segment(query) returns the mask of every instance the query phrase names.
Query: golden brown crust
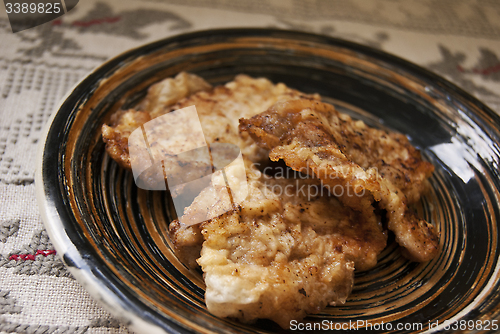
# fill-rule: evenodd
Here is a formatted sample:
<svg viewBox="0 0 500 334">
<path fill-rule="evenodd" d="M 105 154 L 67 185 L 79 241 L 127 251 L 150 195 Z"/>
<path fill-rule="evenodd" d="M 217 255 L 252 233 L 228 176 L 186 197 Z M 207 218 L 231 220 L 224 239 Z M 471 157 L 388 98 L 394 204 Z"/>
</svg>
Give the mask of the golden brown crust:
<svg viewBox="0 0 500 334">
<path fill-rule="evenodd" d="M 102 129 L 102 134 L 103 140 L 106 144 L 106 150 L 110 157 L 118 163 L 123 168 L 130 170 L 131 166 L 128 144 L 128 138 L 133 131 L 157 116 L 161 115 L 162 111 L 180 100 L 197 92 L 203 90 L 208 90 L 212 87 L 201 78 L 197 76 L 183 72 L 181 72 L 174 78 L 168 78 L 151 86 L 145 99 L 141 105 L 141 110 L 120 110 L 112 115 L 110 124 L 103 124 Z"/>
<path fill-rule="evenodd" d="M 149 113 L 132 110 L 120 113 L 120 116 L 116 122 L 116 123 L 110 126 L 103 124 L 102 129 L 102 134 L 103 140 L 106 144 L 106 150 L 110 157 L 118 163 L 122 167 L 126 169 L 131 169 L 130 159 L 128 145 L 128 137 L 134 130 L 150 120 L 151 120 Z"/>
<path fill-rule="evenodd" d="M 173 105 L 179 101 L 196 93 L 202 91 L 208 91 L 213 87 L 199 76 L 181 71 L 175 78 L 168 78 L 153 85 L 149 88 L 147 96 L 141 105 L 141 109 L 145 110 L 151 114 L 152 118 L 154 118 L 165 113 L 165 109 Z"/>
<path fill-rule="evenodd" d="M 320 145 L 334 142 L 347 159 L 364 169 L 375 168 L 379 175 L 390 181 L 395 187 L 403 191 L 409 204 L 416 202 L 425 189 L 426 181 L 434 170 L 434 166 L 429 162 L 422 160 L 420 151 L 413 147 L 406 136 L 398 133 L 385 131 L 369 127 L 361 121 L 354 121 L 350 116 L 337 112 L 334 107 L 328 104 L 305 100 L 286 103 L 286 108 L 307 109 L 314 103 L 314 107 L 324 116 L 323 124 L 314 124 L 311 130 L 318 133 L 314 140 L 314 145 Z M 246 119 L 241 120 L 240 130 L 245 131 L 252 127 L 251 133 L 255 137 L 262 137 L 267 134 L 266 140 L 260 145 L 269 149 L 278 145 L 284 135 L 289 139 L 307 130 L 304 128 L 291 134 L 294 120 L 282 118 L 270 119 L 268 114 L 264 117 L 255 117 L 250 124 Z M 302 136 L 304 143 L 310 144 L 310 139 Z M 299 117 L 297 114 L 292 117 Z"/>
<path fill-rule="evenodd" d="M 193 225 L 182 225 L 178 220 L 174 220 L 169 225 L 169 234 L 175 249 L 176 254 L 182 262 L 190 268 L 198 268 L 198 264 L 196 261 L 200 256 L 203 240 L 199 224 Z"/>
<path fill-rule="evenodd" d="M 317 312 L 329 304 L 343 304 L 352 287 L 354 268 L 364 270 L 375 266 L 378 254 L 385 248 L 387 237 L 380 223 L 380 218 L 373 212 L 357 212 L 341 204 L 338 199 L 325 193 L 317 179 L 294 179 L 271 177 L 261 173 L 246 159 L 248 185 L 249 189 L 247 198 L 234 209 L 201 224 L 201 231 L 204 241 L 199 262 L 202 268 L 206 284 L 206 301 L 209 311 L 219 316 L 237 318 L 245 322 L 251 322 L 259 318 L 270 318 L 286 329 L 292 319 L 300 319 L 309 314 Z M 186 212 L 209 212 L 218 210 L 219 202 L 214 202 L 213 197 L 222 198 L 226 187 L 213 186 L 203 190 Z M 187 255 L 195 239 L 199 240 L 199 235 L 192 235 L 190 240 L 184 240 L 191 227 L 176 223 L 170 228 L 173 239 L 181 254 Z"/>
<path fill-rule="evenodd" d="M 291 320 L 301 319 L 308 314 L 315 313 L 329 304 L 343 304 L 351 290 L 353 282 L 353 262 L 347 255 L 347 248 L 351 245 L 339 232 L 331 233 L 335 226 L 339 227 L 352 217 L 342 211 L 324 211 L 325 206 L 330 206 L 335 199 L 322 196 L 318 196 L 300 210 L 297 203 L 306 203 L 305 197 L 294 202 L 291 197 L 281 196 L 272 191 L 273 185 L 277 185 L 276 180 L 272 179 L 267 182 L 261 179 L 251 181 L 249 196 L 239 207 L 223 215 L 205 222 L 200 227 L 205 240 L 198 262 L 203 269 L 206 286 L 206 299 L 208 310 L 219 316 L 237 318 L 245 322 L 252 322 L 259 318 L 272 319 L 284 328 L 288 327 Z M 281 180 L 280 186 L 300 187 L 301 183 L 308 183 L 303 180 Z M 311 219 L 316 213 L 322 216 Z M 357 254 L 353 247 L 353 258 Z M 358 247 L 358 241 L 351 239 Z M 295 193 L 294 189 L 289 189 L 290 193 Z M 328 226 L 322 226 L 324 221 Z M 381 230 L 379 234 L 384 238 Z"/>
<path fill-rule="evenodd" d="M 382 138 L 379 130 L 371 129 L 359 121 L 355 121 L 336 112 L 331 105 L 316 101 L 303 99 L 278 103 L 265 112 L 251 118 L 240 120 L 240 131 L 247 131 L 260 146 L 271 150 L 269 157 L 274 161 L 283 160 L 292 169 L 312 175 L 318 178 L 332 190 L 341 189 L 342 193 L 339 197 L 344 204 L 362 212 L 373 211 L 372 203 L 374 199 L 381 208 L 387 211 L 389 229 L 395 233 L 397 241 L 411 258 L 420 261 L 428 261 L 436 255 L 438 250 L 438 237 L 433 226 L 417 218 L 407 209 L 405 193 L 393 184 L 389 178 L 394 174 L 382 176 L 372 164 L 376 165 L 378 161 L 384 160 L 384 164 L 394 162 L 394 168 L 401 168 L 410 175 L 414 175 L 417 183 L 423 183 L 434 168 L 416 158 L 416 154 L 400 136 L 385 134 Z M 354 151 L 361 151 L 352 144 L 363 145 L 366 157 Z M 417 192 L 422 189 L 417 185 L 416 190 L 406 187 L 409 193 Z M 388 144 L 377 143 L 391 138 L 395 139 Z M 355 160 L 360 162 L 364 159 L 365 168 L 361 167 Z M 412 168 L 405 168 L 407 163 Z M 401 167 L 401 161 L 406 163 Z"/>
<path fill-rule="evenodd" d="M 243 154 L 255 162 L 260 160 L 267 159 L 267 152 L 256 146 L 246 133 L 241 134 L 238 130 L 238 119 L 242 117 L 251 117 L 265 110 L 278 101 L 307 97 L 319 99 L 318 95 L 308 95 L 292 89 L 283 84 L 273 84 L 269 80 L 262 78 L 255 79 L 245 75 L 238 75 L 235 80 L 224 85 L 213 88 L 201 78 L 194 75 L 182 72 L 174 78 L 168 78 L 150 87 L 146 98 L 140 105 L 141 111 L 132 110 L 120 111 L 113 115 L 111 124 L 102 126 L 103 139 L 106 144 L 106 149 L 110 156 L 124 168 L 131 169 L 130 159 L 128 149 L 128 137 L 134 130 L 150 120 L 175 110 L 195 105 L 202 127 L 204 136 L 207 143 L 220 142 L 231 143 L 239 146 Z"/>
</svg>

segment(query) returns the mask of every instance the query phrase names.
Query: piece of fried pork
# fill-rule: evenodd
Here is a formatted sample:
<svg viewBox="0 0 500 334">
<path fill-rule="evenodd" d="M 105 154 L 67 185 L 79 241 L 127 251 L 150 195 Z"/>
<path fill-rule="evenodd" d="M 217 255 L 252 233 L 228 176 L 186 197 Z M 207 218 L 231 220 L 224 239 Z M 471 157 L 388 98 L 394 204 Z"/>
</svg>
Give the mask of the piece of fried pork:
<svg viewBox="0 0 500 334">
<path fill-rule="evenodd" d="M 420 197 L 426 180 L 433 171 L 433 165 L 422 160 L 418 151 L 410 145 L 407 138 L 401 135 L 370 128 L 360 121 L 354 121 L 349 116 L 338 113 L 332 105 L 308 99 L 300 99 L 276 104 L 266 111 L 249 119 L 240 119 L 240 130 L 249 132 L 253 139 L 262 147 L 271 150 L 269 156 L 272 161 L 282 160 L 291 168 L 318 178 L 347 206 L 365 213 L 374 210 L 372 203 L 377 202 L 379 207 L 387 211 L 388 229 L 394 232 L 397 241 L 403 248 L 403 252 L 409 259 L 417 261 L 428 261 L 436 255 L 438 250 L 438 236 L 433 226 L 415 216 L 407 207 L 407 196 L 414 200 Z"/>
<path fill-rule="evenodd" d="M 126 110 L 121 110 L 112 115 L 110 120 L 110 124 L 103 124 L 102 129 L 102 136 L 103 140 L 106 144 L 106 150 L 110 157 L 118 163 L 122 167 L 131 170 L 131 165 L 128 144 L 128 138 L 133 131 L 162 114 L 162 110 L 191 95 L 197 92 L 211 90 L 212 86 L 198 76 L 184 72 L 180 72 L 175 78 L 168 78 L 158 83 L 153 85 L 148 89 L 148 93 L 141 105 L 139 110 L 132 109 Z"/>
<path fill-rule="evenodd" d="M 240 134 L 238 130 L 238 120 L 242 117 L 249 118 L 265 110 L 278 101 L 301 98 L 310 98 L 319 99 L 318 95 L 308 95 L 292 89 L 281 83 L 275 84 L 264 78 L 254 78 L 244 75 L 239 75 L 232 81 L 224 85 L 213 87 L 201 78 L 195 75 L 182 72 L 174 78 L 168 78 L 150 87 L 144 101 L 140 105 L 138 110 L 132 109 L 118 112 L 111 117 L 110 124 L 102 125 L 102 135 L 108 154 L 123 167 L 130 170 L 131 166 L 128 144 L 128 138 L 133 131 L 147 122 L 172 111 L 195 105 L 207 144 L 215 142 L 231 143 L 237 145 L 245 156 L 255 162 L 267 159 L 267 151 L 258 147 L 246 133 Z M 157 138 L 149 138 L 150 144 L 164 140 L 166 134 L 159 133 Z M 185 138 L 189 141 L 193 138 Z"/>
<path fill-rule="evenodd" d="M 269 318 L 284 328 L 288 328 L 291 320 L 299 320 L 308 314 L 317 313 L 328 305 L 343 304 L 352 289 L 354 269 L 369 269 L 377 263 L 377 255 L 385 248 L 387 238 L 378 216 L 371 212 L 359 212 L 342 205 L 335 196 L 331 196 L 315 179 L 291 179 L 270 177 L 259 172 L 247 161 L 248 196 L 242 203 L 224 214 L 202 223 L 200 227 L 203 244 L 198 262 L 203 271 L 206 285 L 206 303 L 210 312 L 218 316 L 236 318 L 244 322 L 251 322 L 260 318 Z M 217 210 L 220 205 L 226 206 L 223 187 L 212 186 L 205 189 L 195 200 L 186 213 L 208 210 Z M 172 222 L 170 232 L 177 248 L 184 248 L 181 239 L 189 240 L 194 227 Z M 183 253 L 190 257 L 195 253 Z M 215 203 L 213 197 L 220 199 Z"/>
</svg>

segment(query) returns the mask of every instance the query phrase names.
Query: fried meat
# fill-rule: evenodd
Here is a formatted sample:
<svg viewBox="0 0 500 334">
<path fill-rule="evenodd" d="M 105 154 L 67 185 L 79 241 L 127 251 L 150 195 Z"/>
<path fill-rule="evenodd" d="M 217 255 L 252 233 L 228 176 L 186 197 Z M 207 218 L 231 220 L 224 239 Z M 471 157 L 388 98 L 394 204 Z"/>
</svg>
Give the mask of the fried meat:
<svg viewBox="0 0 500 334">
<path fill-rule="evenodd" d="M 345 205 L 362 212 L 374 211 L 373 202 L 377 202 L 380 208 L 387 211 L 388 228 L 395 233 L 396 240 L 404 249 L 404 254 L 409 258 L 416 261 L 428 261 L 436 255 L 438 248 L 438 237 L 433 226 L 415 216 L 408 208 L 405 193 L 395 185 L 400 185 L 414 199 L 419 197 L 425 181 L 433 169 L 432 165 L 419 159 L 419 154 L 408 142 L 405 137 L 370 128 L 360 121 L 355 121 L 348 117 L 337 112 L 332 105 L 307 99 L 279 102 L 266 111 L 249 119 L 240 119 L 240 130 L 248 132 L 261 147 L 271 150 L 269 155 L 272 161 L 282 160 L 294 170 L 309 174 L 320 179 Z M 395 171 L 381 175 L 375 166 L 383 166 L 384 171 L 390 170 Z M 410 182 L 401 183 L 399 177 L 402 173 Z M 413 177 L 415 181 L 415 189 L 410 185 Z"/>
<path fill-rule="evenodd" d="M 316 313 L 326 306 L 344 303 L 352 287 L 354 269 L 368 269 L 376 264 L 377 256 L 386 246 L 386 237 L 379 219 L 373 212 L 363 213 L 355 211 L 342 205 L 337 198 L 326 193 L 317 180 L 274 178 L 260 173 L 247 161 L 247 175 L 249 186 L 249 195 L 241 204 L 222 215 L 201 224 L 200 231 L 204 241 L 198 262 L 202 268 L 206 285 L 206 303 L 209 311 L 218 316 L 237 318 L 245 322 L 251 322 L 259 318 L 268 318 L 287 328 L 292 319 L 302 319 L 306 314 Z M 224 196 L 218 193 L 217 187 L 208 187 L 196 198 L 190 210 L 209 210 L 220 205 L 211 200 L 214 196 L 222 200 Z M 173 222 L 171 232 L 173 240 L 194 231 L 192 227 L 182 226 L 177 222 Z M 192 244 L 185 248 L 178 244 L 185 255 Z"/>
<path fill-rule="evenodd" d="M 129 110 L 119 112 L 112 117 L 110 125 L 104 124 L 102 128 L 102 134 L 108 154 L 124 168 L 131 169 L 131 165 L 128 144 L 128 139 L 132 131 L 149 121 L 172 111 L 194 105 L 197 111 L 205 139 L 208 144 L 215 142 L 231 143 L 239 146 L 244 156 L 256 162 L 267 158 L 267 151 L 259 148 L 247 134 L 239 134 L 238 129 L 238 120 L 242 117 L 251 117 L 265 110 L 278 101 L 308 97 L 319 99 L 318 95 L 308 95 L 292 89 L 281 83 L 275 85 L 268 80 L 263 78 L 255 79 L 245 75 L 238 75 L 235 80 L 224 85 L 213 88 L 201 78 L 195 75 L 182 72 L 174 78 L 168 78 L 150 87 L 147 96 L 140 106 L 141 110 Z M 165 136 L 162 132 L 154 135 L 149 143 L 160 142 Z M 188 142 L 194 138 L 186 138 Z"/>
</svg>

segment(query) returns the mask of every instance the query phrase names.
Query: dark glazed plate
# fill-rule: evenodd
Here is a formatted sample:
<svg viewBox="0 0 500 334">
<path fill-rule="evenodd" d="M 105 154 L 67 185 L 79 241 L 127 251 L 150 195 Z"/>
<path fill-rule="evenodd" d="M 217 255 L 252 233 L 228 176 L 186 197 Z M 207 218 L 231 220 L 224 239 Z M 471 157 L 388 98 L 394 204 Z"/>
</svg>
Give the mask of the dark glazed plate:
<svg viewBox="0 0 500 334">
<path fill-rule="evenodd" d="M 341 40 L 299 32 L 263 29 L 233 29 L 196 32 L 167 39 L 132 50 L 109 61 L 93 72 L 70 92 L 53 117 L 39 151 L 36 182 L 39 205 L 52 242 L 77 280 L 115 315 L 128 323 L 133 330 L 141 333 L 182 332 L 221 332 L 264 333 L 284 331 L 270 321 L 260 321 L 250 326 L 212 316 L 206 309 L 204 302 L 204 285 L 200 272 L 187 270 L 173 254 L 166 230 L 172 216 L 164 193 L 144 191 L 135 187 L 132 174 L 121 169 L 106 156 L 100 134 L 100 127 L 116 109 L 134 106 L 152 83 L 183 71 L 194 72 L 214 84 L 226 83 L 239 73 L 265 77 L 306 92 L 317 92 L 340 109 L 375 126 L 388 128 L 407 134 L 411 140 L 437 168 L 431 180 L 432 188 L 415 209 L 441 232 L 440 254 L 430 262 L 419 264 L 404 260 L 393 241 L 383 252 L 375 269 L 357 273 L 353 292 L 346 305 L 328 308 L 321 313 L 305 319 L 304 326 L 340 326 L 349 322 L 360 325 L 385 323 L 366 328 L 398 333 L 453 329 L 492 329 L 500 327 L 499 258 L 499 166 L 500 118 L 483 104 L 447 81 L 419 67 L 383 52 Z"/>
</svg>

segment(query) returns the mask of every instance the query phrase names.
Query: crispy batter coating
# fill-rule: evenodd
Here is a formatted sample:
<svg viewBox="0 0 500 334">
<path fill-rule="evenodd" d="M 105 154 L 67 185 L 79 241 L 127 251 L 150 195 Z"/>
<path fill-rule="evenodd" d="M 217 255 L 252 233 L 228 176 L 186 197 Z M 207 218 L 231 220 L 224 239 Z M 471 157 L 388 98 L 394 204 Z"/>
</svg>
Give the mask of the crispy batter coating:
<svg viewBox="0 0 500 334">
<path fill-rule="evenodd" d="M 328 304 L 334 305 L 344 303 L 352 287 L 354 268 L 367 269 L 376 265 L 377 255 L 386 247 L 386 237 L 378 217 L 372 212 L 364 214 L 343 206 L 336 197 L 329 195 L 315 179 L 290 179 L 270 177 L 260 173 L 247 160 L 247 174 L 249 185 L 249 194 L 246 200 L 229 212 L 201 224 L 200 232 L 205 240 L 198 261 L 203 271 L 206 284 L 206 303 L 209 311 L 219 316 L 237 318 L 245 322 L 251 322 L 259 318 L 271 319 L 287 329 L 292 319 L 302 319 L 305 315 L 318 312 Z M 216 187 L 208 187 L 197 197 L 191 207 L 192 211 L 216 209 L 222 203 L 212 201 L 212 197 L 223 198 Z M 197 233 L 197 227 L 183 227 L 177 222 L 173 222 L 171 232 L 174 240 L 185 237 L 189 233 Z M 190 256 L 189 251 L 193 243 L 180 247 L 185 256 Z M 193 241 L 188 238 L 181 241 Z"/>
<path fill-rule="evenodd" d="M 423 183 L 433 170 L 431 165 L 422 161 L 404 138 L 367 127 L 360 121 L 354 121 L 348 117 L 340 114 L 329 104 L 307 99 L 279 102 L 266 111 L 249 119 L 240 119 L 240 129 L 248 132 L 260 146 L 271 150 L 269 155 L 272 161 L 282 160 L 293 169 L 319 178 L 346 205 L 362 212 L 373 211 L 372 201 L 376 200 L 381 208 L 387 210 L 388 228 L 394 232 L 398 243 L 402 246 L 407 257 L 416 261 L 427 261 L 433 258 L 438 250 L 438 236 L 432 225 L 418 218 L 408 210 L 404 192 L 392 183 L 401 184 L 415 199 L 420 196 L 412 193 L 421 191 Z M 398 172 L 381 175 L 370 161 L 381 161 Z M 409 177 L 415 176 L 415 190 L 408 184 L 398 183 L 398 176 L 401 172 Z"/>
<path fill-rule="evenodd" d="M 255 79 L 245 75 L 238 75 L 235 80 L 224 85 L 213 88 L 201 78 L 195 75 L 182 72 L 174 78 L 168 78 L 150 87 L 147 96 L 140 106 L 142 111 L 131 110 L 118 112 L 111 120 L 111 125 L 103 124 L 102 133 L 108 154 L 124 168 L 131 169 L 130 158 L 128 148 L 128 138 L 132 131 L 147 122 L 171 111 L 194 105 L 196 107 L 206 141 L 208 143 L 218 142 L 231 143 L 239 146 L 243 154 L 254 161 L 267 159 L 267 151 L 259 148 L 247 134 L 240 134 L 238 130 L 238 120 L 242 117 L 251 117 L 265 110 L 278 101 L 305 97 L 319 99 L 318 95 L 308 95 L 292 89 L 281 83 L 275 85 L 268 80 L 263 78 Z M 161 141 L 164 136 L 160 133 L 156 141 L 154 137 L 150 142 Z"/>
<path fill-rule="evenodd" d="M 132 109 L 115 113 L 111 118 L 111 125 L 103 124 L 102 129 L 102 134 L 103 140 L 106 144 L 106 150 L 110 157 L 114 160 L 122 167 L 131 170 L 131 165 L 128 144 L 128 139 L 130 135 L 134 130 L 156 117 L 160 115 L 162 111 L 180 100 L 193 94 L 199 91 L 211 89 L 211 85 L 196 75 L 181 72 L 174 78 L 168 78 L 150 87 L 147 95 L 141 106 L 142 110 L 136 110 Z"/>
<path fill-rule="evenodd" d="M 375 266 L 377 262 L 377 255 L 385 248 L 387 236 L 381 225 L 380 218 L 371 211 L 363 213 L 351 209 L 343 205 L 336 197 L 331 195 L 326 188 L 322 187 L 318 179 L 306 178 L 293 178 L 273 177 L 257 172 L 250 161 L 246 160 L 246 172 L 251 194 L 256 188 L 266 196 L 277 200 L 284 209 L 282 216 L 290 221 L 299 220 L 303 226 L 309 226 L 322 235 L 331 234 L 336 240 L 337 245 L 346 255 L 348 259 L 354 261 L 356 270 L 366 270 Z M 184 225 L 175 220 L 170 227 L 170 233 L 179 253 L 186 254 L 182 258 L 186 264 L 195 264 L 196 252 L 191 249 L 200 239 L 200 230 L 199 225 Z M 213 187 L 206 187 L 186 211 L 187 215 L 196 216 L 200 211 L 205 215 L 207 211 L 212 210 L 217 206 L 227 206 L 228 199 Z M 252 201 L 251 196 L 244 200 L 239 206 L 248 207 Z M 232 171 L 226 169 L 226 174 L 230 175 Z M 218 198 L 217 203 L 212 199 Z M 195 258 L 190 257 L 195 254 Z"/>
<path fill-rule="evenodd" d="M 147 112 L 132 110 L 120 112 L 114 117 L 116 119 L 112 127 L 103 123 L 102 130 L 102 134 L 103 140 L 106 144 L 106 150 L 110 157 L 118 163 L 123 168 L 131 170 L 131 165 L 128 146 L 128 138 L 132 132 L 143 124 L 151 120 L 151 116 Z"/>
<path fill-rule="evenodd" d="M 154 118 L 169 111 L 167 108 L 173 105 L 179 101 L 196 93 L 202 91 L 208 91 L 213 87 L 202 78 L 196 75 L 184 72 L 180 72 L 175 78 L 167 78 L 151 86 L 148 90 L 147 96 L 141 105 L 141 109 L 145 110 Z"/>
</svg>

